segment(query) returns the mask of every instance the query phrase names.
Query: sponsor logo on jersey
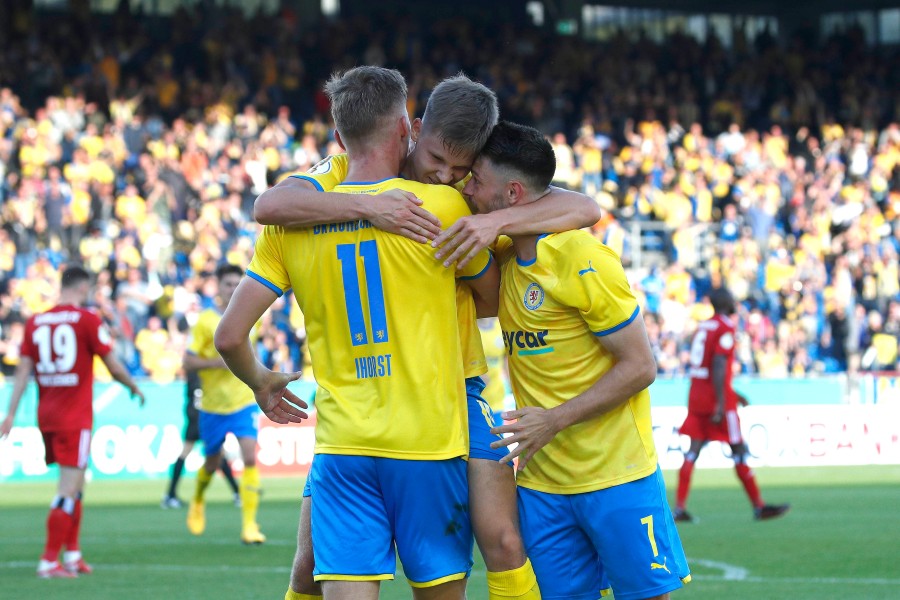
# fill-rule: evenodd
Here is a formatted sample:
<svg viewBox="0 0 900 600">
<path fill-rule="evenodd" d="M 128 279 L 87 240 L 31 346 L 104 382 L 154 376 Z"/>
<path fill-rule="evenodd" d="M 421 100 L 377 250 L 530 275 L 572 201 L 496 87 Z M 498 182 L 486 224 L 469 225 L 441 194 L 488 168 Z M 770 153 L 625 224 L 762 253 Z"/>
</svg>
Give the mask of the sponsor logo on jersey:
<svg viewBox="0 0 900 600">
<path fill-rule="evenodd" d="M 544 291 L 540 285 L 536 283 L 531 283 L 527 288 L 523 299 L 523 303 L 526 309 L 533 311 L 539 308 L 543 303 L 545 296 Z"/>
<path fill-rule="evenodd" d="M 548 334 L 548 330 L 536 332 L 516 330 L 518 331 L 503 331 L 503 341 L 510 357 L 517 348 L 519 356 L 524 356 L 548 353 L 554 350 L 553 346 L 548 346 L 548 341 L 546 338 Z"/>
</svg>

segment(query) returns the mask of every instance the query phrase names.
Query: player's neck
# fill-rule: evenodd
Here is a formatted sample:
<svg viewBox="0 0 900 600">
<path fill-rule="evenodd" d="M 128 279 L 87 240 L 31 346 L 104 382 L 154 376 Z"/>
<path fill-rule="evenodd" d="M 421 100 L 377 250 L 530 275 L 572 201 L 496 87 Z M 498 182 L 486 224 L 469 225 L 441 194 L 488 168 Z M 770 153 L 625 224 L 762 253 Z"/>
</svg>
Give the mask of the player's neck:
<svg viewBox="0 0 900 600">
<path fill-rule="evenodd" d="M 83 302 L 79 296 L 74 294 L 67 293 L 64 291 L 60 293 L 58 301 L 58 305 L 65 306 L 72 306 L 81 307 L 83 304 Z"/>
<path fill-rule="evenodd" d="M 511 237 L 519 263 L 531 263 L 536 260 L 537 254 L 536 249 L 538 240 L 540 235 L 535 234 L 531 235 L 513 236 Z"/>
<path fill-rule="evenodd" d="M 398 176 L 400 169 L 398 154 L 392 146 L 385 145 L 371 147 L 361 152 L 348 153 L 349 159 L 348 171 L 344 181 L 348 183 L 367 182 L 375 182 L 380 181 Z"/>
</svg>

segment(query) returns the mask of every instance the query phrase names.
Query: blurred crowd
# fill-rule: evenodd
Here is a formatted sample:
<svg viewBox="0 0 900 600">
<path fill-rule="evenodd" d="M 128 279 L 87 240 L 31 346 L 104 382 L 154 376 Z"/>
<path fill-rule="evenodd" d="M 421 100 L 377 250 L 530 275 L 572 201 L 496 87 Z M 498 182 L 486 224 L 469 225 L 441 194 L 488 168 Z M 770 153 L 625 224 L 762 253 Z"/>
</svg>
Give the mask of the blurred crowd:
<svg viewBox="0 0 900 600">
<path fill-rule="evenodd" d="M 162 22 L 120 12 L 105 18 L 104 27 L 75 13 L 38 19 L 26 12 L 0 26 L 0 149 L 0 359 L 6 375 L 16 366 L 25 317 L 53 305 L 60 264 L 79 260 L 98 276 L 95 304 L 115 331 L 118 351 L 132 372 L 163 382 L 177 378 L 191 323 L 214 301 L 216 264 L 248 264 L 258 228 L 251 218 L 254 197 L 288 173 L 305 170 L 336 148 L 322 85 L 331 71 L 365 63 L 401 68 L 410 83 L 410 114 L 420 115 L 433 84 L 461 70 L 498 92 L 502 117 L 534 125 L 546 133 L 558 157 L 556 184 L 589 193 L 606 210 L 594 233 L 621 254 L 640 296 L 661 374 L 684 374 L 690 359 L 690 340 L 697 322 L 713 314 L 704 294 L 711 286 L 728 285 L 740 302 L 738 360 L 742 371 L 774 377 L 828 372 L 895 369 L 900 331 L 900 289 L 897 254 L 900 247 L 900 95 L 897 51 L 868 48 L 856 30 L 814 44 L 802 35 L 780 43 L 766 32 L 751 40 L 736 34 L 732 48 L 675 33 L 662 44 L 623 34 L 603 44 L 554 36 L 538 29 L 457 21 L 422 24 L 397 15 L 386 21 L 348 19 L 308 27 L 296 13 L 249 19 L 229 9 L 204 14 L 201 4 Z M 288 295 L 265 317 L 259 343 L 260 357 L 272 368 L 292 371 L 304 365 L 304 319 Z"/>
</svg>

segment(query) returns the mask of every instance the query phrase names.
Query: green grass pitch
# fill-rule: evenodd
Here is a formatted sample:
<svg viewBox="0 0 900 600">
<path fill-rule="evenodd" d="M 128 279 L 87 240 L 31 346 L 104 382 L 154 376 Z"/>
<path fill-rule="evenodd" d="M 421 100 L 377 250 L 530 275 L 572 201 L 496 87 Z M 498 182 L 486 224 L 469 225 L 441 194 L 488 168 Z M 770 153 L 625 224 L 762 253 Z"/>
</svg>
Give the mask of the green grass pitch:
<svg viewBox="0 0 900 600">
<path fill-rule="evenodd" d="M 203 537 L 192 537 L 184 527 L 185 510 L 161 510 L 158 505 L 165 481 L 94 482 L 87 486 L 82 541 L 86 558 L 95 566 L 95 574 L 74 580 L 38 580 L 33 573 L 43 545 L 45 513 L 54 489 L 53 484 L 5 483 L 0 487 L 0 596 L 6 600 L 31 599 L 262 599 L 281 600 L 286 589 L 296 530 L 297 501 L 303 481 L 286 479 L 265 481 L 259 521 L 269 540 L 263 547 L 245 547 L 238 542 L 240 510 L 230 503 L 225 483 L 217 478 L 211 489 L 207 531 Z M 695 600 L 727 599 L 732 600 L 840 598 L 874 600 L 900 598 L 900 568 L 896 556 L 900 527 L 900 466 L 759 469 L 758 478 L 767 502 L 792 502 L 792 510 L 785 518 L 766 522 L 754 522 L 746 499 L 732 470 L 700 470 L 695 473 L 695 486 L 688 506 L 701 522 L 679 527 L 695 580 L 683 590 L 673 593 L 673 599 Z M 467 595 L 470 600 L 487 600 L 484 565 L 477 556 Z M 403 576 L 397 580 L 383 585 L 382 598 L 391 600 L 412 598 Z M 674 493 L 676 472 L 665 473 L 670 495 Z M 185 478 L 180 493 L 187 498 L 194 482 Z"/>
</svg>

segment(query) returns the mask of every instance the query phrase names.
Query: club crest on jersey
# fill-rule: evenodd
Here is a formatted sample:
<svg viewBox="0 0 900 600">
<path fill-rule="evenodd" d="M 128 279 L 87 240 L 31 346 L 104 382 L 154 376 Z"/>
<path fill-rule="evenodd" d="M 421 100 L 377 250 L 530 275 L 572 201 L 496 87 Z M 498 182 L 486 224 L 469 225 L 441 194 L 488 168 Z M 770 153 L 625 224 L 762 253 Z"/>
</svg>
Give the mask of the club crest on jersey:
<svg viewBox="0 0 900 600">
<path fill-rule="evenodd" d="M 527 288 L 523 299 L 523 303 L 526 309 L 534 311 L 539 308 L 543 303 L 545 296 L 544 291 L 540 285 L 536 283 L 531 283 Z"/>
<path fill-rule="evenodd" d="M 329 155 L 310 168 L 308 172 L 309 174 L 322 175 L 327 173 L 331 170 L 332 166 L 331 162 L 332 156 Z"/>
</svg>

